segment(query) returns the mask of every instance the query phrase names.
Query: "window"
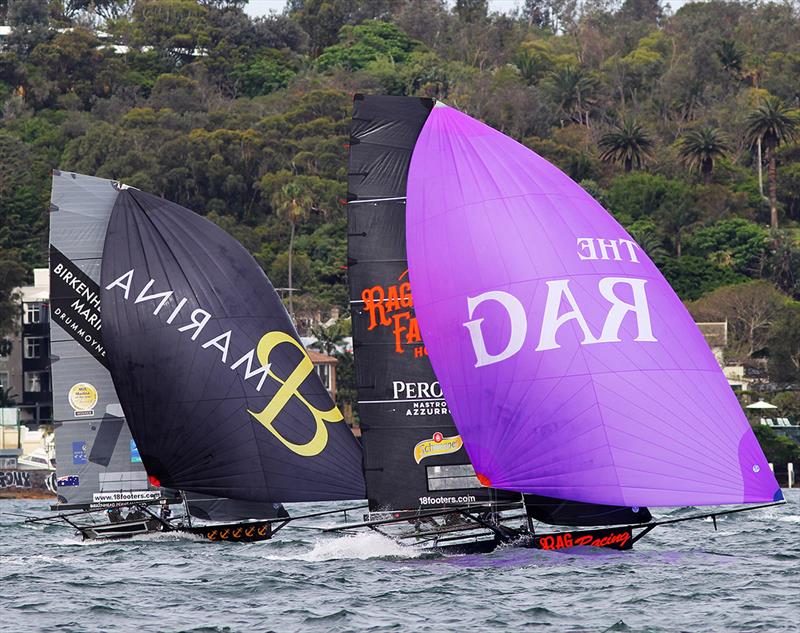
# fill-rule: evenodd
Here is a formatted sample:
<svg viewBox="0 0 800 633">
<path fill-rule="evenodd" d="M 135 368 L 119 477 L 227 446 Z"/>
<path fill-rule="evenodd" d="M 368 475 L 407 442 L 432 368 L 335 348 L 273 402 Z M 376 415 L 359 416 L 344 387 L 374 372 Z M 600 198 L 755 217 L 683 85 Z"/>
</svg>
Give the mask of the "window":
<svg viewBox="0 0 800 633">
<path fill-rule="evenodd" d="M 6 357 L 10 355 L 13 349 L 13 342 L 7 338 L 5 339 L 0 339 L 0 357 Z"/>
<path fill-rule="evenodd" d="M 10 376 L 8 371 L 0 371 L 0 387 L 3 391 L 7 391 L 10 386 Z"/>
<path fill-rule="evenodd" d="M 48 372 L 38 371 L 24 372 L 24 391 L 29 392 L 48 392 L 50 389 Z"/>
<path fill-rule="evenodd" d="M 328 391 L 332 390 L 331 389 L 331 370 L 330 365 L 324 364 L 320 364 L 315 366 L 317 372 L 323 384 Z"/>
<path fill-rule="evenodd" d="M 25 303 L 24 310 L 23 322 L 27 324 L 46 323 L 48 314 L 47 304 L 40 302 L 32 302 L 30 303 Z"/>
<path fill-rule="evenodd" d="M 464 464 L 460 465 L 432 466 L 427 467 L 428 488 L 430 491 L 478 488 L 482 487 L 475 474 L 474 467 L 470 464 Z"/>
<path fill-rule="evenodd" d="M 27 359 L 36 359 L 42 357 L 44 349 L 44 337 L 26 337 L 24 341 L 24 357 Z"/>
</svg>

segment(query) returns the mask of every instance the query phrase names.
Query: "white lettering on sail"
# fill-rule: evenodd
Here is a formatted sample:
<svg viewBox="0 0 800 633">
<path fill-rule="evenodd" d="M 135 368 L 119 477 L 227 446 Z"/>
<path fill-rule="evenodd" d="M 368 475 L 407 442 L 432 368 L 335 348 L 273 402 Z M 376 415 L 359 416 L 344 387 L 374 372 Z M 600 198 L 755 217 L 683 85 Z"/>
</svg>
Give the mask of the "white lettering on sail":
<svg viewBox="0 0 800 633">
<path fill-rule="evenodd" d="M 271 364 L 263 365 L 254 370 L 252 368 L 253 358 L 255 350 L 251 349 L 248 353 L 243 356 L 233 364 L 231 365 L 230 369 L 235 371 L 240 365 L 246 362 L 245 379 L 248 379 L 259 374 L 261 374 L 258 385 L 257 390 L 260 391 L 267 376 L 270 369 Z"/>
<path fill-rule="evenodd" d="M 620 255 L 616 240 L 597 239 L 598 247 L 599 247 L 602 260 L 614 259 L 616 261 L 620 261 Z M 614 257 L 609 257 L 609 250 L 613 256 Z"/>
<path fill-rule="evenodd" d="M 597 259 L 596 252 L 594 246 L 594 238 L 577 238 L 578 250 L 578 256 L 580 260 L 592 260 Z M 584 251 L 588 254 L 585 255 L 580 251 Z"/>
<path fill-rule="evenodd" d="M 195 340 L 210 319 L 211 318 L 211 314 L 205 310 L 198 308 L 191 313 L 190 317 L 191 323 L 187 325 L 178 328 L 178 331 L 183 332 L 192 329 L 196 330 L 190 339 Z M 196 317 L 200 316 L 201 314 L 203 319 L 199 320 Z"/>
<path fill-rule="evenodd" d="M 161 299 L 152 314 L 156 316 L 173 294 L 173 291 L 168 291 L 147 295 L 146 294 L 155 283 L 153 279 L 150 280 L 141 291 L 133 303 L 137 304 L 148 300 Z"/>
<path fill-rule="evenodd" d="M 546 281 L 547 293 L 538 344 L 534 350 L 543 351 L 561 348 L 556 339 L 562 326 L 571 321 L 576 323 L 582 334 L 581 345 L 622 342 L 619 336 L 623 321 L 629 313 L 634 313 L 637 329 L 636 342 L 658 342 L 653 333 L 646 288 L 647 280 L 638 278 L 608 277 L 598 280 L 598 293 L 610 304 L 599 338 L 593 334 L 571 290 L 567 279 Z M 483 318 L 464 323 L 470 334 L 471 342 L 476 355 L 476 368 L 503 361 L 517 354 L 523 346 L 527 333 L 527 318 L 521 303 L 515 296 L 503 291 L 489 291 L 478 296 L 467 298 L 468 316 L 472 317 L 478 305 L 489 300 L 498 301 L 503 307 L 511 320 L 511 334 L 505 348 L 497 354 L 490 354 L 487 350 L 482 330 Z M 618 296 L 616 289 L 620 284 L 630 286 L 632 299 L 628 302 Z M 410 391 L 407 384 L 394 382 L 395 399 L 401 393 Z M 569 310 L 560 314 L 562 303 L 566 303 Z"/>
<path fill-rule="evenodd" d="M 641 248 L 634 241 L 627 239 L 605 239 L 599 238 L 579 237 L 577 240 L 577 253 L 578 259 L 583 261 L 590 260 L 606 260 L 623 261 L 625 258 L 621 255 L 619 245 L 624 246 L 627 253 L 628 259 L 631 263 L 640 263 L 638 257 L 636 250 Z"/>
<path fill-rule="evenodd" d="M 270 369 L 270 365 L 261 365 L 256 358 L 256 349 L 252 349 L 231 365 L 230 369 L 234 371 L 241 366 L 245 366 L 244 380 L 258 377 L 257 391 L 261 391 Z M 212 318 L 211 313 L 201 308 L 195 308 L 189 316 L 190 323 L 177 328 L 178 332 L 183 332 L 193 330 L 191 340 L 195 341 Z M 162 308 L 175 293 L 171 290 L 147 295 L 156 282 L 151 279 L 136 296 L 134 304 L 150 300 L 160 300 L 152 315 L 157 315 Z M 201 344 L 202 349 L 215 348 L 221 352 L 221 363 L 227 364 L 231 343 L 232 331 L 228 330 Z M 125 300 L 129 299 L 135 270 L 134 268 L 107 286 L 107 290 L 117 287 L 123 289 Z M 188 298 L 181 298 L 166 320 L 166 325 L 171 325 L 188 302 Z"/>
<path fill-rule="evenodd" d="M 626 247 L 631 262 L 636 263 L 640 263 L 635 249 L 640 248 L 638 244 L 632 240 L 624 239 L 619 239 L 618 242 Z"/>
<path fill-rule="evenodd" d="M 218 349 L 222 352 L 222 362 L 226 363 L 230 344 L 231 330 L 229 330 L 201 345 L 204 350 L 212 346 Z"/>
<path fill-rule="evenodd" d="M 496 354 L 491 354 L 487 351 L 481 327 L 484 319 L 478 319 L 466 322 L 462 324 L 468 329 L 476 356 L 475 368 L 499 362 L 516 354 L 522 348 L 527 332 L 527 321 L 523 306 L 517 298 L 505 291 L 490 291 L 475 297 L 467 297 L 468 315 L 471 319 L 475 310 L 484 301 L 497 301 L 506 311 L 511 323 L 511 334 L 504 350 Z"/>
<path fill-rule="evenodd" d="M 104 288 L 108 291 L 116 286 L 123 288 L 125 292 L 123 297 L 127 300 L 129 297 L 130 289 L 134 272 L 135 269 L 132 269 L 126 273 Z M 125 283 L 122 282 L 127 279 Z"/>
<path fill-rule="evenodd" d="M 570 321 L 574 320 L 582 330 L 584 339 L 581 344 L 591 344 L 599 342 L 591 332 L 582 313 L 579 308 L 571 291 L 568 286 L 569 280 L 555 280 L 546 282 L 548 289 L 539 342 L 535 351 L 555 349 L 560 347 L 556 341 L 556 335 L 561 326 Z M 564 314 L 558 315 L 563 297 L 572 309 Z"/>
<path fill-rule="evenodd" d="M 171 324 L 188 300 L 187 298 L 182 298 L 176 307 L 167 319 L 166 322 L 167 324 Z"/>
<path fill-rule="evenodd" d="M 633 312 L 636 316 L 638 335 L 634 340 L 638 342 L 657 342 L 657 338 L 653 337 L 649 308 L 645 291 L 646 279 L 630 278 L 608 277 L 600 280 L 598 288 L 602 296 L 612 304 L 611 308 L 604 324 L 601 336 L 598 342 L 620 342 L 619 331 L 623 320 L 628 312 Z M 626 303 L 615 294 L 614 287 L 618 284 L 627 284 L 632 289 L 633 304 Z"/>
</svg>

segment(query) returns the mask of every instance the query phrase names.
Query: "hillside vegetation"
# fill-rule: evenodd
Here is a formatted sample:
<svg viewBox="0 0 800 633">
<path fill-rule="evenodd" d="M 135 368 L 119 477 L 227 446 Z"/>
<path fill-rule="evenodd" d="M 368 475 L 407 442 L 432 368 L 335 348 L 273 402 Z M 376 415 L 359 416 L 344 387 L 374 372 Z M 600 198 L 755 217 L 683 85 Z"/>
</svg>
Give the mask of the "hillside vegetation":
<svg viewBox="0 0 800 633">
<path fill-rule="evenodd" d="M 50 169 L 55 167 L 120 180 L 191 208 L 227 229 L 251 251 L 278 288 L 288 286 L 290 236 L 295 312 L 308 318 L 346 309 L 346 189 L 347 133 L 353 92 L 427 96 L 441 99 L 517 139 L 566 171 L 613 213 L 657 263 L 699 320 L 729 320 L 732 361 L 769 356 L 772 380 L 800 383 L 800 152 L 797 108 L 800 90 L 800 17 L 796 3 L 712 2 L 688 4 L 669 16 L 655 0 L 527 1 L 517 15 L 489 14 L 484 0 L 459 0 L 448 5 L 434 0 L 291 0 L 284 15 L 251 20 L 236 0 L 123 0 L 11 0 L 0 4 L 1 21 L 13 27 L 0 52 L 0 272 L 1 295 L 45 263 Z M 0 309 L 0 324 L 8 326 L 10 310 Z"/>
</svg>

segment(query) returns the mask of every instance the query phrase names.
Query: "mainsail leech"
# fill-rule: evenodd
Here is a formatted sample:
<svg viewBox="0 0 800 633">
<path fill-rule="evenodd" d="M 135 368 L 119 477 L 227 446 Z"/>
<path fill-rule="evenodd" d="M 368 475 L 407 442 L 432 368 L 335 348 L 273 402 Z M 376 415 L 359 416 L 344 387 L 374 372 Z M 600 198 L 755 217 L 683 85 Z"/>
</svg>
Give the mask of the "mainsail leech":
<svg viewBox="0 0 800 633">
<path fill-rule="evenodd" d="M 628 506 L 670 506 L 767 502 L 781 498 L 780 489 L 736 398 L 691 317 L 649 257 L 596 201 L 562 172 L 514 140 L 452 108 L 437 104 L 428 118 L 415 147 L 409 172 L 406 222 L 410 275 L 420 327 L 432 362 L 472 462 L 484 482 L 500 488 L 577 501 Z"/>
</svg>

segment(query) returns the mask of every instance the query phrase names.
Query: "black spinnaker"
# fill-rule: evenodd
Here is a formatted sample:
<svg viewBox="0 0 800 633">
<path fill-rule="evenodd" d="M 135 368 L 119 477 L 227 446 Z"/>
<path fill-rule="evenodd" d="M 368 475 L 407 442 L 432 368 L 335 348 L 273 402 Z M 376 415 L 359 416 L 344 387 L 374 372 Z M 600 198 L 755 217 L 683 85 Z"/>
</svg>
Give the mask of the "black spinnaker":
<svg viewBox="0 0 800 633">
<path fill-rule="evenodd" d="M 106 235 L 102 272 L 104 336 L 112 376 L 142 460 L 153 482 L 172 488 L 223 498 L 272 503 L 365 498 L 360 447 L 312 367 L 283 304 L 258 264 L 236 240 L 212 223 L 183 207 L 129 187 L 118 195 Z"/>
</svg>

